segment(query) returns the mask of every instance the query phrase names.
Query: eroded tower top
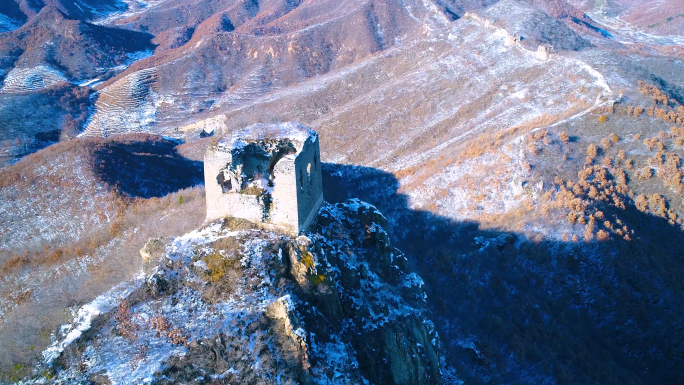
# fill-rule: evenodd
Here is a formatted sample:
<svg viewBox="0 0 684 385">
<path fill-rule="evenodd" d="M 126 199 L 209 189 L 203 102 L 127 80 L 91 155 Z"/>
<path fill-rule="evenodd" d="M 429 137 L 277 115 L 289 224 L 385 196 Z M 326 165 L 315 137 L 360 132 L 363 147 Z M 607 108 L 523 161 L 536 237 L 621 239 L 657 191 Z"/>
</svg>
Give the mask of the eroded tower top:
<svg viewBox="0 0 684 385">
<path fill-rule="evenodd" d="M 246 219 L 267 228 L 279 229 L 292 234 L 296 234 L 307 229 L 314 218 L 323 200 L 319 143 L 317 133 L 298 123 L 281 123 L 277 124 L 256 124 L 220 139 L 216 145 L 210 146 L 205 155 L 205 181 L 207 201 L 207 220 L 229 216 Z"/>
</svg>

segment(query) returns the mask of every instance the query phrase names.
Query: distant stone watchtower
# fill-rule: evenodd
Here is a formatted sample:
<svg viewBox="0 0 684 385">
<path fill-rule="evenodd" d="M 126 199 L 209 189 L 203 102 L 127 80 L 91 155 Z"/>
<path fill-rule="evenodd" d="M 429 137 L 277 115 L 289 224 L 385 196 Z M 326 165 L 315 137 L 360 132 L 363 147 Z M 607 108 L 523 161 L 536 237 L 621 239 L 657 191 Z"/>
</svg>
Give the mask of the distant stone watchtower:
<svg viewBox="0 0 684 385">
<path fill-rule="evenodd" d="M 307 229 L 315 217 L 323 201 L 320 153 L 317 133 L 298 123 L 282 123 L 280 124 L 259 124 L 253 125 L 235 134 L 224 137 L 215 145 L 210 146 L 205 154 L 204 169 L 207 206 L 207 221 L 228 216 L 245 219 L 268 229 L 278 229 L 294 235 Z"/>
</svg>

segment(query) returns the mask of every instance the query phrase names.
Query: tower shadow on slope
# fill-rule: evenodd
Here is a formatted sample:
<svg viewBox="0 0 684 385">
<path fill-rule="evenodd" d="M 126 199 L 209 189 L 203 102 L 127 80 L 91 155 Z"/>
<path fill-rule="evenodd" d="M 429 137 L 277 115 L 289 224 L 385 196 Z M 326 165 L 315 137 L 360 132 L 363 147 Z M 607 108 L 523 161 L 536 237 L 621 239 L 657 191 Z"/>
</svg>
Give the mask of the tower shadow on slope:
<svg viewBox="0 0 684 385">
<path fill-rule="evenodd" d="M 203 162 L 191 160 L 179 155 L 176 149 L 179 143 L 173 140 L 166 139 L 151 135 L 133 135 L 106 141 L 94 151 L 94 171 L 100 179 L 127 196 L 135 198 L 141 198 L 162 197 L 170 193 L 186 188 L 204 184 L 203 167 Z"/>
<path fill-rule="evenodd" d="M 389 220 L 394 245 L 406 253 L 412 267 L 424 280 L 433 320 L 449 355 L 449 361 L 465 383 L 684 383 L 684 258 L 684 233 L 661 218 L 640 212 L 632 205 L 623 210 L 610 205 L 602 209 L 607 219 L 617 215 L 635 232 L 635 239 L 628 241 L 616 237 L 602 242 L 566 242 L 555 240 L 534 241 L 516 233 L 481 229 L 477 222 L 460 222 L 425 211 L 411 209 L 407 196 L 398 192 L 399 182 L 393 174 L 372 168 L 333 164 L 323 164 L 324 197 L 333 204 L 354 197 L 375 205 Z"/>
</svg>

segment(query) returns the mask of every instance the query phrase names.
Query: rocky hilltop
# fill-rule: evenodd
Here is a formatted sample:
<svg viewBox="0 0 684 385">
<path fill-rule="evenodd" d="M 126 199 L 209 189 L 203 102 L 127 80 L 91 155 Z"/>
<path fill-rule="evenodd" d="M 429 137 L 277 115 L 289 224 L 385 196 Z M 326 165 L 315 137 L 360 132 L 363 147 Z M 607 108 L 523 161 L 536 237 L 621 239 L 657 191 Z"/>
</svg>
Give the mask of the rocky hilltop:
<svg viewBox="0 0 684 385">
<path fill-rule="evenodd" d="M 45 366 L 36 372 L 35 383 L 56 382 L 192 384 L 223 383 L 257 384 L 268 383 L 290 384 L 315 383 L 435 384 L 440 381 L 440 341 L 431 321 L 425 317 L 426 298 L 422 278 L 406 271 L 406 257 L 390 244 L 386 218 L 372 205 L 353 199 L 343 203 L 323 205 L 312 231 L 296 238 L 256 229 L 248 222 L 232 218 L 223 219 L 165 243 L 159 239 L 150 240 L 141 253 L 152 261 L 158 258 L 159 264 L 148 263 L 146 275 L 127 285 L 121 285 L 82 308 L 74 324 L 61 328 L 62 335 L 44 354 Z"/>
</svg>

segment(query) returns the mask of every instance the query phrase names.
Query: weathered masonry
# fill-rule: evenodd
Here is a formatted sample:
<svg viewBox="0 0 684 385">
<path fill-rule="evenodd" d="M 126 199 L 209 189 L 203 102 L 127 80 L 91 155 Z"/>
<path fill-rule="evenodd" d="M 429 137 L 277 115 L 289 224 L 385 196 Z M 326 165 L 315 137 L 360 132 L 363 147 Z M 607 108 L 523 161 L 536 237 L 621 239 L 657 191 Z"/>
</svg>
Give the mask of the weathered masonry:
<svg viewBox="0 0 684 385">
<path fill-rule="evenodd" d="M 294 235 L 307 229 L 315 217 L 323 201 L 319 142 L 317 133 L 298 123 L 282 123 L 280 124 L 259 124 L 253 125 L 235 134 L 224 137 L 215 145 L 210 146 L 205 155 L 204 168 L 207 205 L 207 221 L 228 216 L 245 219 L 269 229 L 278 229 Z"/>
</svg>

